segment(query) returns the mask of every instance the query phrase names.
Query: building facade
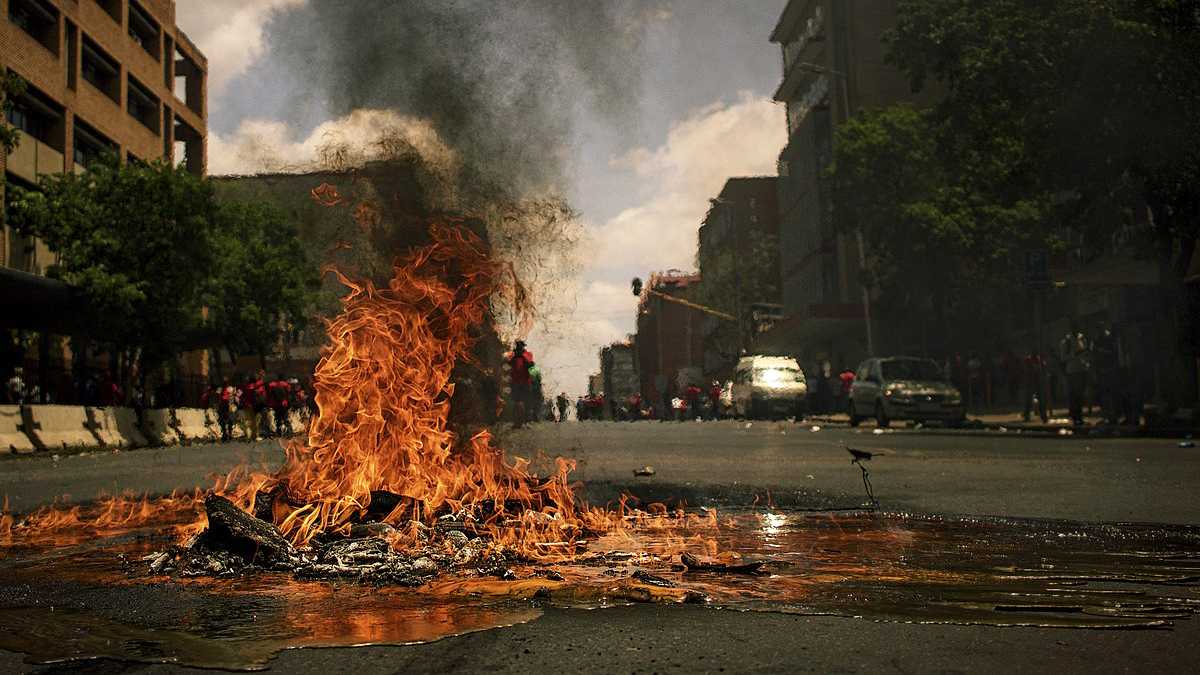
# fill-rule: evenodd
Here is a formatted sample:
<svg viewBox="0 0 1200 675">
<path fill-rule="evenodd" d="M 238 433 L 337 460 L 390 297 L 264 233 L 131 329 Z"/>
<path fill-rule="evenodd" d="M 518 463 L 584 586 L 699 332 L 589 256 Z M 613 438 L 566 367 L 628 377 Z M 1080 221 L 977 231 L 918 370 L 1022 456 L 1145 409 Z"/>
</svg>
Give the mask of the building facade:
<svg viewBox="0 0 1200 675">
<path fill-rule="evenodd" d="M 856 237 L 839 230 L 827 183 L 821 176 L 833 159 L 833 137 L 838 125 L 859 109 L 881 107 L 903 101 L 917 101 L 902 73 L 885 63 L 884 33 L 896 23 L 896 0 L 790 0 L 769 39 L 782 47 L 783 78 L 774 99 L 785 104 L 789 140 L 779 157 L 778 199 L 782 297 L 786 319 L 772 330 L 766 341 L 776 349 L 808 359 L 822 358 L 853 363 L 868 353 L 867 301 L 860 280 L 864 257 Z"/>
<path fill-rule="evenodd" d="M 697 309 L 664 299 L 649 290 L 693 303 L 698 296 L 701 278 L 699 274 L 671 270 L 652 274 L 639 303 L 635 343 L 637 352 L 637 366 L 643 398 L 661 411 L 660 406 L 664 395 L 679 393 L 690 381 L 698 384 L 702 381 L 703 365 L 703 341 L 705 314 Z"/>
<path fill-rule="evenodd" d="M 698 261 L 702 283 L 701 302 L 709 307 L 738 317 L 735 322 L 711 316 L 705 319 L 703 368 L 707 377 L 730 378 L 740 350 L 752 346 L 755 330 L 755 314 L 764 307 L 781 304 L 779 221 L 777 178 L 773 176 L 729 178 L 711 205 L 698 232 Z"/>
<path fill-rule="evenodd" d="M 606 407 L 605 414 L 611 419 L 617 418 L 616 413 L 634 393 L 640 393 L 640 383 L 636 362 L 634 345 L 629 342 L 611 344 L 602 348 L 600 352 L 601 380 L 606 399 Z"/>
<path fill-rule="evenodd" d="M 157 159 L 184 163 L 189 171 L 203 176 L 206 166 L 207 108 L 206 95 L 207 59 L 175 24 L 174 0 L 0 0 L 0 67 L 23 78 L 27 86 L 24 95 L 13 101 L 5 122 L 20 131 L 20 143 L 9 156 L 0 151 L 0 168 L 8 183 L 32 188 L 43 175 L 84 170 L 87 164 L 104 153 L 114 153 L 124 161 L 149 161 Z M 6 227 L 0 242 L 0 266 L 43 275 L 54 255 L 39 242 L 19 235 Z"/>
</svg>

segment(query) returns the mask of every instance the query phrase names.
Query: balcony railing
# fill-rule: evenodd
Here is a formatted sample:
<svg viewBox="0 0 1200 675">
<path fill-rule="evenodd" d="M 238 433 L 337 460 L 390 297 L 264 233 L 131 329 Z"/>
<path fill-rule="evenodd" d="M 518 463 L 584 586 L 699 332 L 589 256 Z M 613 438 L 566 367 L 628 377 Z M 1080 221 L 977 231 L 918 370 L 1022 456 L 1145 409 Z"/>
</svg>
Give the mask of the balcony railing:
<svg viewBox="0 0 1200 675">
<path fill-rule="evenodd" d="M 7 158 L 6 169 L 14 175 L 32 183 L 36 183 L 39 177 L 64 172 L 64 155 L 52 147 L 23 132 L 18 131 L 19 144 Z"/>
</svg>

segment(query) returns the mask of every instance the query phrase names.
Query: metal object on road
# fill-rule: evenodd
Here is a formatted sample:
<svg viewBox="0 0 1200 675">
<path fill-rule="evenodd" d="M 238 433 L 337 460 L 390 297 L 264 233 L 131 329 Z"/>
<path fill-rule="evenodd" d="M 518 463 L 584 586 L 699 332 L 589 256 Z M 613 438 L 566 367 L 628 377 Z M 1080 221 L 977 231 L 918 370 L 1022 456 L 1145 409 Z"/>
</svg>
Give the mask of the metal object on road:
<svg viewBox="0 0 1200 675">
<path fill-rule="evenodd" d="M 859 450 L 854 448 L 846 447 L 846 449 L 852 456 L 851 463 L 858 465 L 862 473 L 862 478 L 866 493 L 874 509 L 879 508 L 879 503 L 874 494 L 872 485 L 869 478 L 869 472 L 863 462 L 871 460 L 875 453 Z"/>
</svg>

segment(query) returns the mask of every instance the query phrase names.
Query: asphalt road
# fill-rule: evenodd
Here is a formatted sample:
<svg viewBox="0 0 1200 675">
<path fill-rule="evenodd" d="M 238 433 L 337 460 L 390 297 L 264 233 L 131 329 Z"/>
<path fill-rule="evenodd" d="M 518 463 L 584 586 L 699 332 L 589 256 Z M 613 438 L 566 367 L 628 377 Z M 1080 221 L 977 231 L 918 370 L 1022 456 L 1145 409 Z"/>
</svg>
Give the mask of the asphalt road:
<svg viewBox="0 0 1200 675">
<path fill-rule="evenodd" d="M 847 445 L 882 453 L 870 462 L 876 495 L 885 509 L 1113 521 L 1200 523 L 1195 487 L 1200 476 L 1200 451 L 1179 448 L 1176 440 L 1106 439 L 954 434 L 888 433 L 829 428 L 814 433 L 803 425 L 723 423 L 551 424 L 500 436 L 513 454 L 532 457 L 539 451 L 575 457 L 589 499 L 600 502 L 626 489 L 649 499 L 681 497 L 692 503 L 747 503 L 768 493 L 782 507 L 811 508 L 850 507 L 863 504 L 862 479 L 843 448 Z M 526 672 L 551 669 L 568 672 L 1014 672 L 1146 672 L 1196 672 L 1200 665 L 1200 617 L 1179 621 L 1171 631 L 1111 631 L 877 623 L 859 619 L 725 611 L 691 607 L 635 606 L 590 611 L 550 609 L 530 623 L 412 646 L 294 650 L 281 653 L 272 664 L 279 672 Z M 51 458 L 0 459 L 0 490 L 19 511 L 66 493 L 83 500 L 99 490 L 160 491 L 208 484 L 205 474 L 226 471 L 241 461 L 278 463 L 283 453 L 269 445 L 228 445 Z M 86 665 L 92 672 L 164 672 L 173 668 L 107 661 L 32 667 L 18 654 L 0 651 L 0 672 L 77 670 Z M 652 478 L 634 478 L 633 470 L 647 464 L 656 468 Z"/>
</svg>

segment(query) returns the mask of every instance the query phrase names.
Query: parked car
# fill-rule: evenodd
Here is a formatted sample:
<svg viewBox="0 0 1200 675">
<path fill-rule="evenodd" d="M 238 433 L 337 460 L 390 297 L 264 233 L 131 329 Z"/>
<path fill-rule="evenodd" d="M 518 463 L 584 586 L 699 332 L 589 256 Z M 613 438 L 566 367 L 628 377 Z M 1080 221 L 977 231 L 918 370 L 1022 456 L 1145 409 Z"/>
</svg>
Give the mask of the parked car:
<svg viewBox="0 0 1200 675">
<path fill-rule="evenodd" d="M 733 415 L 758 419 L 779 416 L 789 416 L 802 417 L 806 409 L 807 387 L 804 373 L 795 359 L 789 357 L 757 355 L 740 358 L 738 363 L 732 387 Z"/>
<path fill-rule="evenodd" d="M 870 358 L 859 365 L 851 390 L 848 410 L 851 426 L 857 426 L 862 420 L 874 416 L 879 427 L 887 427 L 892 420 L 939 421 L 955 426 L 965 423 L 965 410 L 960 392 L 948 380 L 937 363 L 930 359 L 911 357 Z"/>
</svg>

